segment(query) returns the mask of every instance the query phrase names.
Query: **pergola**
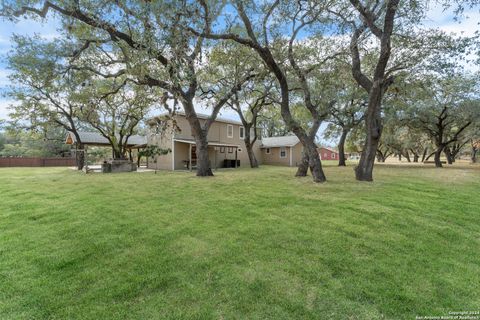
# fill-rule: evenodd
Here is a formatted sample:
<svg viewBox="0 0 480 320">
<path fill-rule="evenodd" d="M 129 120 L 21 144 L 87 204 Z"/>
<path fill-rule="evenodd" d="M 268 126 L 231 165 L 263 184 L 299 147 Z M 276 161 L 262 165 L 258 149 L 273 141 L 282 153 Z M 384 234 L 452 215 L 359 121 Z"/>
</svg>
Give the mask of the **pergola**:
<svg viewBox="0 0 480 320">
<path fill-rule="evenodd" d="M 81 143 L 84 147 L 84 149 L 75 148 L 75 152 L 83 152 L 85 157 L 85 164 L 87 162 L 88 146 L 111 147 L 111 145 L 107 138 L 98 133 L 94 132 L 77 132 L 80 138 L 78 142 L 76 137 L 73 133 L 69 132 L 67 135 L 65 143 L 69 145 L 73 145 L 77 146 Z M 135 149 L 137 150 L 145 148 L 147 145 L 147 138 L 143 136 L 137 135 L 130 136 L 126 145 L 126 148 L 130 150 L 130 151 Z M 85 167 L 88 172 L 88 165 L 86 164 Z"/>
</svg>

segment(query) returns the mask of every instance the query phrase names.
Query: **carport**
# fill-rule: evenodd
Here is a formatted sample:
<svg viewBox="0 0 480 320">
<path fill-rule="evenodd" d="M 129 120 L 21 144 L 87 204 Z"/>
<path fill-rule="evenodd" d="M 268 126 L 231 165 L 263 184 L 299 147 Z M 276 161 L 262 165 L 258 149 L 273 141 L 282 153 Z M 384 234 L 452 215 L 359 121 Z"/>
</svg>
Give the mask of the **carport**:
<svg viewBox="0 0 480 320">
<path fill-rule="evenodd" d="M 88 146 L 107 147 L 111 147 L 109 140 L 99 133 L 93 132 L 84 132 L 77 132 L 81 141 L 77 141 L 76 135 L 70 132 L 67 135 L 65 143 L 72 146 L 76 146 L 74 150 L 75 154 L 80 153 L 84 153 L 85 165 L 85 169 L 88 173 Z M 131 135 L 128 139 L 126 147 L 129 151 L 129 154 L 131 154 L 132 150 L 139 150 L 145 148 L 147 145 L 147 141 L 146 137 L 138 135 Z M 79 146 L 83 146 L 83 148 L 79 148 Z M 113 157 L 113 149 L 112 151 L 112 159 Z"/>
</svg>

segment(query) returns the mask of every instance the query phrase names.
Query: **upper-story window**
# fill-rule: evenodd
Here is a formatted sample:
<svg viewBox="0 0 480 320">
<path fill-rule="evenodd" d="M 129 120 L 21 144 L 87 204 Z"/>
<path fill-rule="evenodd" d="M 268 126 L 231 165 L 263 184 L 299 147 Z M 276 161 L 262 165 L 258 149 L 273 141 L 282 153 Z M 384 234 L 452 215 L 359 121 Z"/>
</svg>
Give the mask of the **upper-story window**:
<svg viewBox="0 0 480 320">
<path fill-rule="evenodd" d="M 239 129 L 239 137 L 240 139 L 244 139 L 245 133 L 245 128 L 242 126 L 240 126 Z"/>
<path fill-rule="evenodd" d="M 233 138 L 233 125 L 227 124 L 227 137 L 229 138 Z"/>
</svg>

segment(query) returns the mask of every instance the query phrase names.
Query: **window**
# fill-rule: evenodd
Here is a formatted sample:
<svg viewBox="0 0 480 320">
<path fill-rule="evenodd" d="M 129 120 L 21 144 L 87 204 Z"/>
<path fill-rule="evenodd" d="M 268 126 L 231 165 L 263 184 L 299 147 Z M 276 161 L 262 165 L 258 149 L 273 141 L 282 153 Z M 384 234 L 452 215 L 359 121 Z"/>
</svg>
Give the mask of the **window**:
<svg viewBox="0 0 480 320">
<path fill-rule="evenodd" d="M 225 153 L 225 147 L 220 147 L 220 153 Z"/>
<path fill-rule="evenodd" d="M 244 132 L 245 128 L 242 126 L 240 126 L 239 129 L 239 137 L 240 139 L 244 139 Z"/>
<path fill-rule="evenodd" d="M 233 153 L 234 148 L 232 147 L 228 147 L 228 153 Z"/>
<path fill-rule="evenodd" d="M 227 137 L 229 138 L 233 138 L 233 125 L 227 124 Z"/>
<path fill-rule="evenodd" d="M 266 154 L 270 154 L 270 148 L 266 148 Z"/>
<path fill-rule="evenodd" d="M 240 148 L 237 149 L 238 152 L 242 152 L 242 149 Z"/>
<path fill-rule="evenodd" d="M 284 147 L 283 146 L 280 150 L 280 158 L 286 158 L 286 148 Z"/>
<path fill-rule="evenodd" d="M 332 159 L 335 159 L 335 153 L 332 153 Z"/>
</svg>

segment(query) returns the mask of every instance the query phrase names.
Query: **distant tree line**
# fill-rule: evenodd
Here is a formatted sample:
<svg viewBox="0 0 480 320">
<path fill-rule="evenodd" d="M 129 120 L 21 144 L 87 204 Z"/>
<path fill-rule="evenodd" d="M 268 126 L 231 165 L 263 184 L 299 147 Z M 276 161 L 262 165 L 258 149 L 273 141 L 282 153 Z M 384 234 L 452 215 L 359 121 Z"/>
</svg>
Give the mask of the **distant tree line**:
<svg viewBox="0 0 480 320">
<path fill-rule="evenodd" d="M 44 131 L 20 130 L 13 126 L 7 126 L 0 131 L 0 157 L 58 157 L 69 156 L 70 150 L 65 144 L 65 136 L 63 130 L 54 127 L 49 129 L 48 133 Z"/>
</svg>

